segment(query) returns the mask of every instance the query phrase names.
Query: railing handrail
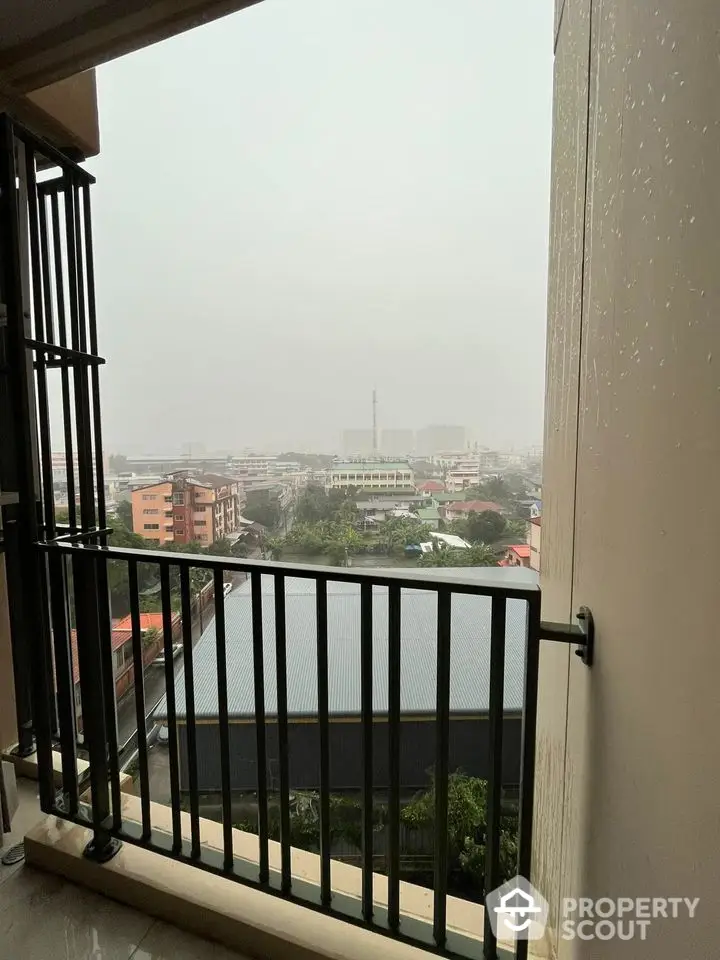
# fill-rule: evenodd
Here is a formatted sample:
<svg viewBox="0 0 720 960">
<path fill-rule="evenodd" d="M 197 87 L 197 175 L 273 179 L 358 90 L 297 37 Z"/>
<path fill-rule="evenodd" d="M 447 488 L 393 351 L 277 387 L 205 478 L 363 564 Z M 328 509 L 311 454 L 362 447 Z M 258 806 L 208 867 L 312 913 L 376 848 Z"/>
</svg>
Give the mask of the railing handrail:
<svg viewBox="0 0 720 960">
<path fill-rule="evenodd" d="M 57 540 L 39 541 L 37 546 L 43 550 L 58 551 L 71 555 L 79 551 L 91 551 L 113 559 L 153 563 L 168 566 L 188 566 L 213 570 L 221 569 L 236 572 L 258 572 L 269 575 L 281 574 L 285 576 L 312 579 L 324 578 L 333 581 L 361 584 L 370 583 L 374 586 L 393 586 L 408 589 L 426 589 L 436 591 L 443 586 L 452 588 L 453 592 L 525 600 L 539 593 L 539 586 L 534 584 L 513 585 L 442 573 L 431 573 L 423 569 L 413 569 L 411 574 L 385 568 L 350 568 L 231 557 L 181 553 L 75 543 Z"/>
</svg>

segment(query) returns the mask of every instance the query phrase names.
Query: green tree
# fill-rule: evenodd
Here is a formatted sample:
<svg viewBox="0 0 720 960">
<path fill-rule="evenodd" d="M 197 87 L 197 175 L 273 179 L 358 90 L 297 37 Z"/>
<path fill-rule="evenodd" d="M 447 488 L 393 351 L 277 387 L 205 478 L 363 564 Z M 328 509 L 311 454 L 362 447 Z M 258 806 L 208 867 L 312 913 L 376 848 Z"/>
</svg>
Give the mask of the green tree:
<svg viewBox="0 0 720 960">
<path fill-rule="evenodd" d="M 383 523 L 379 531 L 378 542 L 387 553 L 402 553 L 406 547 L 419 545 L 431 539 L 428 528 L 423 522 L 416 518 L 406 517 L 391 517 Z"/>
<path fill-rule="evenodd" d="M 151 627 L 142 632 L 142 643 L 145 648 L 149 647 L 158 641 L 161 636 L 161 631 L 156 627 Z"/>
<path fill-rule="evenodd" d="M 247 543 L 243 539 L 238 539 L 232 544 L 231 551 L 232 556 L 238 558 L 244 558 L 248 557 L 250 553 L 250 549 Z"/>
<path fill-rule="evenodd" d="M 124 455 L 114 454 L 110 454 L 108 457 L 108 465 L 110 473 L 118 473 L 127 471 L 127 459 Z"/>
<path fill-rule="evenodd" d="M 208 554 L 219 557 L 231 557 L 234 555 L 232 549 L 233 545 L 227 538 L 220 538 L 213 543 L 207 550 Z"/>
<path fill-rule="evenodd" d="M 527 539 L 528 522 L 523 519 L 511 519 L 507 521 L 503 539 L 509 543 L 525 543 Z"/>
<path fill-rule="evenodd" d="M 245 517 L 261 524 L 270 531 L 274 530 L 280 525 L 282 518 L 282 513 L 276 500 L 272 499 L 268 490 L 248 491 L 246 504 L 242 511 Z"/>
<path fill-rule="evenodd" d="M 485 838 L 487 830 L 487 782 L 459 771 L 449 774 L 447 785 L 448 795 L 447 818 L 448 843 L 450 859 L 465 873 L 469 875 L 480 889 L 484 889 L 485 847 Z M 417 795 L 402 811 L 401 816 L 403 822 L 411 828 L 435 830 L 435 799 L 436 783 L 433 775 L 430 787 Z M 517 817 L 507 815 L 501 818 L 500 831 L 500 852 L 501 870 L 503 881 L 515 875 L 517 862 Z"/>
<path fill-rule="evenodd" d="M 497 557 L 495 551 L 489 546 L 485 544 L 477 544 L 469 548 L 438 548 L 429 553 L 422 554 L 418 561 L 418 567 L 466 567 L 493 566 L 497 564 Z"/>
<path fill-rule="evenodd" d="M 502 538 L 506 528 L 506 519 L 496 511 L 488 510 L 477 513 L 472 510 L 466 520 L 466 539 L 472 543 L 492 544 L 497 542 Z"/>
<path fill-rule="evenodd" d="M 274 537 L 266 538 L 265 545 L 265 551 L 272 560 L 279 560 L 282 556 L 283 550 L 285 542 L 282 538 Z"/>
<path fill-rule="evenodd" d="M 124 525 L 128 530 L 133 531 L 133 518 L 132 503 L 129 501 L 119 501 L 116 507 L 115 514 L 115 519 Z"/>
</svg>

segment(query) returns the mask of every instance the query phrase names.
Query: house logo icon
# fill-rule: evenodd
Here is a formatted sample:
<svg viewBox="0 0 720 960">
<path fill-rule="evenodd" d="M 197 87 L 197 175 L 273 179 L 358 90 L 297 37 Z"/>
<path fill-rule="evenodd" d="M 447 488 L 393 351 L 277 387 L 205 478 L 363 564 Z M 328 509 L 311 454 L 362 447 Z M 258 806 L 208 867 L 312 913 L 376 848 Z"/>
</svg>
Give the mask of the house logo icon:
<svg viewBox="0 0 720 960">
<path fill-rule="evenodd" d="M 548 904 L 539 892 L 523 877 L 518 875 L 488 894 L 485 899 L 485 906 L 492 929 L 498 940 L 537 940 L 543 937 L 548 915 Z"/>
</svg>

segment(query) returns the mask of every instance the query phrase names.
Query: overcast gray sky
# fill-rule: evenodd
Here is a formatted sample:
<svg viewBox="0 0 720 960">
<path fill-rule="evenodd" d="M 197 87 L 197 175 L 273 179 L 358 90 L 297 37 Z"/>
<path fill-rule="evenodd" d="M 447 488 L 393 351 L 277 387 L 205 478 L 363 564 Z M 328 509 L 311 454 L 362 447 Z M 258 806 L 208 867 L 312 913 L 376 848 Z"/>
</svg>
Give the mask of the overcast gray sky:
<svg viewBox="0 0 720 960">
<path fill-rule="evenodd" d="M 481 444 L 526 445 L 542 438 L 552 74 L 552 0 L 517 0 L 512 4 L 467 0 L 266 0 L 252 8 L 98 69 L 102 149 L 90 166 L 99 179 L 94 194 L 96 270 L 101 347 L 109 362 L 102 372 L 106 451 L 163 453 L 195 440 L 212 449 L 336 449 L 343 428 L 370 425 L 372 387 L 378 386 L 380 426 L 418 428 L 427 423 L 462 423 Z"/>
</svg>

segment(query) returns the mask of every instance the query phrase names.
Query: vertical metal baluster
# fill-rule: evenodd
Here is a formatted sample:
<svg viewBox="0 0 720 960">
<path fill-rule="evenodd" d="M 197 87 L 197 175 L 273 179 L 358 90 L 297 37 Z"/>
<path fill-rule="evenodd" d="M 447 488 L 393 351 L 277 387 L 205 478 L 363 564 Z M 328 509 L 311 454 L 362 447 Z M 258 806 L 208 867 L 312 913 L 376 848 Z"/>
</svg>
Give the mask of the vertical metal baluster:
<svg viewBox="0 0 720 960">
<path fill-rule="evenodd" d="M 37 416 L 39 428 L 40 450 L 40 462 L 42 482 L 44 524 L 46 537 L 53 537 L 55 533 L 55 519 L 49 408 L 47 382 L 47 356 L 44 350 L 38 350 L 35 357 L 37 392 Z M 45 341 L 45 332 L 43 291 L 40 255 L 37 188 L 35 174 L 35 157 L 33 151 L 26 147 L 25 156 L 25 167 L 28 213 L 30 259 L 32 278 L 33 310 L 35 322 L 34 335 L 38 341 Z"/>
<path fill-rule="evenodd" d="M 253 646 L 254 688 L 256 733 L 257 788 L 258 812 L 259 853 L 259 883 L 266 884 L 269 880 L 268 823 L 267 768 L 264 668 L 264 647 L 261 574 L 253 570 L 251 574 L 251 590 Z"/>
<path fill-rule="evenodd" d="M 500 833 L 502 786 L 502 761 L 505 649 L 506 615 L 506 597 L 494 597 L 491 601 L 491 635 L 489 701 L 489 765 L 485 854 L 485 895 L 500 885 Z M 485 960 L 497 960 L 497 941 L 492 929 L 489 913 L 485 911 L 484 949 Z"/>
<path fill-rule="evenodd" d="M 114 652 L 112 646 L 112 619 L 108 575 L 107 558 L 103 553 L 97 552 L 97 580 L 99 623 L 99 634 L 101 641 L 101 660 L 106 693 L 105 698 L 105 714 L 109 772 L 114 828 L 119 830 L 122 824 L 122 799 L 120 785 L 119 752 L 114 660 Z"/>
<path fill-rule="evenodd" d="M 61 368 L 61 387 L 66 467 L 66 478 L 68 497 L 68 523 L 71 528 L 76 528 L 77 522 L 75 476 L 70 383 L 68 364 L 63 361 Z M 52 241 L 56 297 L 58 316 L 58 343 L 63 346 L 68 346 L 65 307 L 64 282 L 62 259 L 62 247 L 60 229 L 59 201 L 57 193 L 51 193 L 51 211 Z"/>
<path fill-rule="evenodd" d="M 87 290 L 89 337 L 89 346 L 91 354 L 98 356 L 98 350 L 95 293 L 94 282 L 94 267 L 89 184 L 84 184 L 83 189 L 83 202 L 85 257 L 87 276 Z M 107 524 L 105 500 L 104 473 L 100 403 L 99 369 L 97 364 L 93 364 L 90 371 L 95 447 L 95 468 L 98 510 L 98 526 L 103 529 Z"/>
<path fill-rule="evenodd" d="M 81 547 L 74 547 L 72 558 L 74 604 L 75 608 L 82 707 L 84 742 L 88 750 L 91 791 L 93 839 L 86 848 L 85 855 L 91 859 L 103 862 L 115 854 L 120 845 L 110 837 L 111 822 L 107 746 L 104 700 L 104 691 L 99 622 L 97 583 L 95 564 L 97 560 L 93 553 Z"/>
<path fill-rule="evenodd" d="M 38 204 L 40 247 L 41 271 L 42 285 L 44 297 L 45 339 L 48 343 L 55 343 L 54 317 L 49 256 L 49 240 L 47 220 L 47 193 L 42 190 L 42 186 L 38 184 Z"/>
<path fill-rule="evenodd" d="M 437 635 L 437 695 L 436 718 L 436 754 L 434 778 L 435 798 L 435 834 L 434 839 L 435 855 L 433 933 L 436 946 L 441 950 L 445 948 L 446 932 L 448 872 L 448 787 L 449 765 L 449 714 L 450 692 L 451 636 L 451 616 L 452 594 L 448 588 L 440 588 L 438 592 Z"/>
<path fill-rule="evenodd" d="M 139 605 L 137 560 L 131 558 L 128 562 L 128 569 L 132 639 L 134 679 L 134 689 L 137 731 L 138 761 L 142 823 L 142 836 L 144 840 L 149 840 L 151 831 L 149 778 L 145 707 L 143 647 Z"/>
<path fill-rule="evenodd" d="M 191 826 L 191 856 L 198 859 L 201 853 L 199 820 L 199 795 L 194 688 L 194 675 L 189 567 L 183 563 L 180 567 L 180 573 L 185 691 L 188 779 Z"/>
<path fill-rule="evenodd" d="M 316 582 L 317 632 L 317 663 L 318 709 L 320 764 L 320 846 L 321 868 L 321 902 L 323 906 L 330 907 L 332 898 L 330 851 L 330 781 L 329 730 L 328 661 L 327 583 L 327 579 L 319 576 Z"/>
<path fill-rule="evenodd" d="M 223 570 L 215 568 L 214 573 L 214 598 L 218 694 L 218 715 L 222 795 L 222 813 L 224 848 L 224 870 L 232 872 L 234 865 L 233 842 L 231 777 L 230 772 L 230 748 L 228 702 L 227 664 Z"/>
<path fill-rule="evenodd" d="M 373 865 L 374 843 L 373 816 L 373 590 L 371 582 L 364 581 L 361 585 L 361 705 L 363 777 L 362 782 L 362 911 L 365 923 L 371 923 L 373 914 Z"/>
<path fill-rule="evenodd" d="M 528 598 L 523 713 L 521 747 L 521 771 L 519 811 L 518 860 L 518 874 L 529 880 L 531 868 L 535 762 L 536 725 L 538 687 L 540 631 L 540 591 Z M 528 940 L 519 940 L 516 944 L 516 960 L 527 960 L 528 952 Z"/>
<path fill-rule="evenodd" d="M 290 804 L 287 682 L 286 617 L 285 592 L 285 577 L 276 573 L 274 584 L 276 644 L 278 741 L 280 772 L 280 829 L 281 851 L 281 891 L 287 895 L 291 892 Z"/>
<path fill-rule="evenodd" d="M 180 807 L 180 789 L 178 745 L 173 646 L 171 598 L 169 567 L 165 562 L 160 567 L 161 599 L 163 630 L 168 738 L 168 745 L 173 837 L 172 851 L 177 854 L 182 850 L 182 841 Z"/>
<path fill-rule="evenodd" d="M 389 847 L 388 878 L 388 923 L 391 931 L 397 933 L 400 922 L 399 884 L 400 860 L 400 731 L 401 687 L 401 593 L 399 587 L 389 586 L 389 652 L 388 675 L 388 717 L 389 773 L 388 836 Z"/>
<path fill-rule="evenodd" d="M 95 525 L 95 503 L 93 473 L 93 448 L 87 363 L 83 360 L 75 360 L 73 364 L 78 466 L 78 484 L 80 496 L 81 527 L 87 531 Z M 77 185 L 68 175 L 65 190 L 65 204 L 66 244 L 68 261 L 70 314 L 72 337 L 72 345 L 75 350 L 84 351 L 86 346 L 84 315 L 84 298 L 80 298 L 81 286 L 80 266 L 77 261 L 77 235 L 79 227 L 75 219 L 75 197 Z"/>
<path fill-rule="evenodd" d="M 67 569 L 65 557 L 59 552 L 49 552 L 47 560 L 48 565 L 57 696 L 63 792 L 67 813 L 72 817 L 77 816 L 79 795 L 77 773 L 76 736 L 77 726 L 75 704 L 75 683 L 73 675 L 69 622 Z"/>
</svg>

